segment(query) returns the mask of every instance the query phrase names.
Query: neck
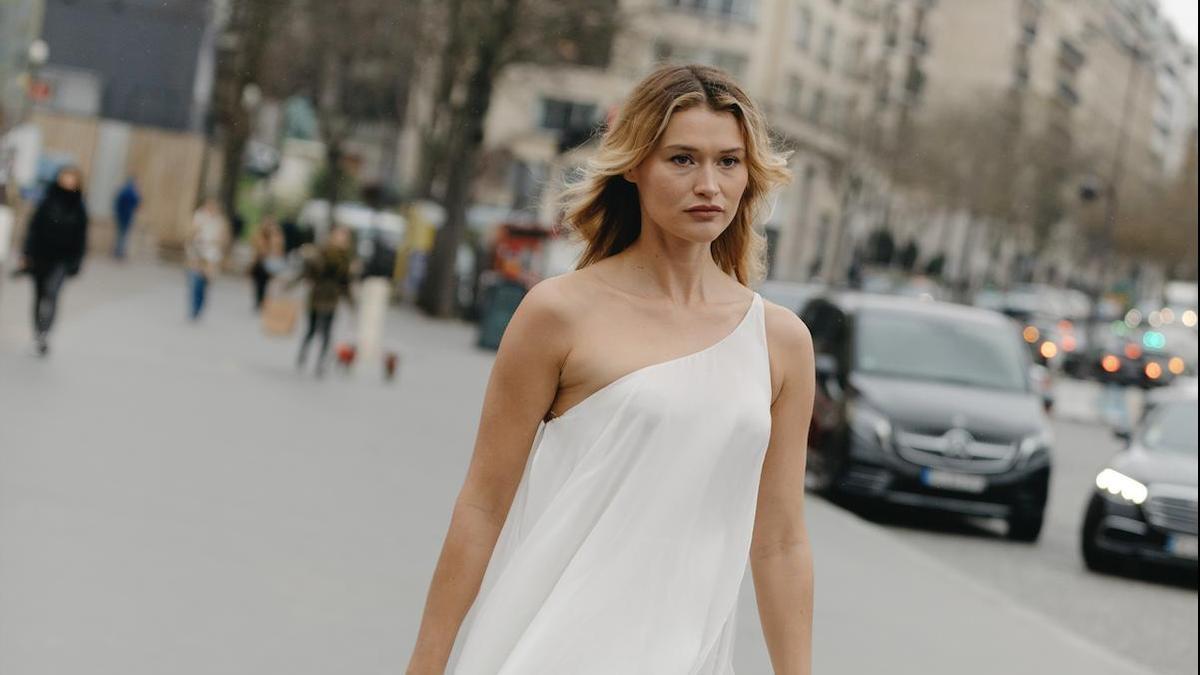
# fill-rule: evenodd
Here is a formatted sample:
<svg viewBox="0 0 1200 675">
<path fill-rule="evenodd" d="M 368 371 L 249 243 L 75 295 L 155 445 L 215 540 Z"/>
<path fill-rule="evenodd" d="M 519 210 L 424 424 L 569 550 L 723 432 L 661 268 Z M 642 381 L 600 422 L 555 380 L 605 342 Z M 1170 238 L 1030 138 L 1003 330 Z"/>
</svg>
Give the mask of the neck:
<svg viewBox="0 0 1200 675">
<path fill-rule="evenodd" d="M 685 305 L 707 302 L 717 294 L 728 276 L 718 266 L 711 255 L 710 243 L 699 243 L 671 237 L 655 227 L 644 227 L 638 239 L 619 255 L 624 266 L 642 284 L 648 286 L 651 293 L 667 298 L 676 304 Z"/>
</svg>

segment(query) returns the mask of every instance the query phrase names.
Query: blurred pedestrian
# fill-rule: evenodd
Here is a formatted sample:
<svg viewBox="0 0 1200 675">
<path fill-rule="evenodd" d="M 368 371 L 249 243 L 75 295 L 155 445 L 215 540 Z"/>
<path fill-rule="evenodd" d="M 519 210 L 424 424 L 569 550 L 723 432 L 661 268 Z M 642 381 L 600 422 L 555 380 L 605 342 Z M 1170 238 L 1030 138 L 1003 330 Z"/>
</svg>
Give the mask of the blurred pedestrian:
<svg viewBox="0 0 1200 675">
<path fill-rule="evenodd" d="M 256 312 L 261 310 L 269 283 L 273 277 L 283 270 L 284 238 L 282 230 L 273 217 L 268 216 L 263 219 L 252 238 L 251 243 L 253 248 L 254 258 L 250 273 L 253 282 L 254 294 L 254 308 Z"/>
<path fill-rule="evenodd" d="M 208 284 L 218 274 L 229 236 L 229 226 L 216 199 L 209 197 L 194 214 L 185 242 L 185 253 L 189 279 L 189 316 L 193 321 L 198 320 L 204 309 Z"/>
<path fill-rule="evenodd" d="M 0 182 L 0 272 L 2 272 L 11 249 L 11 241 L 13 233 L 15 216 L 14 210 L 9 205 L 8 193 L 5 185 Z"/>
<path fill-rule="evenodd" d="M 284 242 L 285 254 L 290 254 L 301 246 L 302 242 L 302 235 L 299 227 L 293 218 L 288 218 L 283 220 L 281 227 L 284 238 Z"/>
<path fill-rule="evenodd" d="M 388 243 L 382 233 L 376 232 L 372 238 L 363 269 L 363 279 L 358 310 L 358 352 L 364 363 L 372 364 L 379 363 L 386 311 L 392 288 L 392 282 L 395 266 L 395 251 Z"/>
<path fill-rule="evenodd" d="M 4 282 L 13 233 L 15 216 L 13 209 L 8 204 L 8 194 L 7 187 L 4 183 L 0 183 L 0 291 L 4 284 Z"/>
<path fill-rule="evenodd" d="M 55 181 L 50 187 L 32 215 L 26 232 L 20 269 L 30 275 L 35 285 L 33 320 L 36 348 L 39 355 L 45 355 L 48 350 L 48 336 L 56 316 L 58 297 L 65 279 L 78 275 L 86 249 L 88 218 L 82 191 L 82 173 L 75 166 L 65 166 L 58 171 Z"/>
<path fill-rule="evenodd" d="M 309 284 L 308 301 L 308 327 L 297 360 L 297 368 L 303 368 L 306 362 L 309 346 L 314 337 L 320 334 L 321 344 L 315 369 L 317 376 L 323 375 L 331 339 L 336 310 L 340 299 L 344 298 L 353 305 L 354 300 L 350 287 L 352 275 L 352 256 L 350 231 L 338 225 L 330 234 L 326 242 L 316 249 L 309 248 L 305 253 L 301 276 L 289 283 L 289 287 L 304 281 Z"/>
<path fill-rule="evenodd" d="M 123 260 L 126 256 L 126 250 L 129 232 L 132 226 L 135 214 L 141 202 L 141 197 L 136 185 L 134 178 L 130 175 L 114 200 L 114 219 L 116 227 L 116 238 L 114 250 L 114 257 L 119 260 Z"/>
</svg>

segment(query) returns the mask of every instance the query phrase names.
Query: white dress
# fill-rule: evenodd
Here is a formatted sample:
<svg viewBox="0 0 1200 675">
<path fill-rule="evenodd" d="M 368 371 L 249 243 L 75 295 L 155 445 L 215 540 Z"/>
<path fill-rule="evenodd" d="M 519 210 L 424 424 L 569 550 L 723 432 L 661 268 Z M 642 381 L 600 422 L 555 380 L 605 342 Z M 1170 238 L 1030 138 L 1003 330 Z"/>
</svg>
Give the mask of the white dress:
<svg viewBox="0 0 1200 675">
<path fill-rule="evenodd" d="M 731 675 L 737 598 L 748 560 L 761 469 L 770 434 L 770 377 L 762 298 L 756 292 L 740 324 L 722 340 L 700 351 L 638 369 L 614 381 L 538 429 L 525 470 L 476 599 L 460 630 L 447 672 L 454 675 Z"/>
</svg>

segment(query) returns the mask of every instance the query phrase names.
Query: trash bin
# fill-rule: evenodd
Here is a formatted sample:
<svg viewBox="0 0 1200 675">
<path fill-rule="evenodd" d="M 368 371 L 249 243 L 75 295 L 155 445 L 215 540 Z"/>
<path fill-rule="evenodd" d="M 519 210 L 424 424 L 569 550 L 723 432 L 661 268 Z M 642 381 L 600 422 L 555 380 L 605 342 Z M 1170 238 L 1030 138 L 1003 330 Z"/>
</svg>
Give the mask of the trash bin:
<svg viewBox="0 0 1200 675">
<path fill-rule="evenodd" d="M 501 279 L 483 289 L 483 307 L 479 322 L 478 347 L 497 350 L 507 325 L 527 291 L 525 285 L 517 281 L 506 279 Z"/>
</svg>

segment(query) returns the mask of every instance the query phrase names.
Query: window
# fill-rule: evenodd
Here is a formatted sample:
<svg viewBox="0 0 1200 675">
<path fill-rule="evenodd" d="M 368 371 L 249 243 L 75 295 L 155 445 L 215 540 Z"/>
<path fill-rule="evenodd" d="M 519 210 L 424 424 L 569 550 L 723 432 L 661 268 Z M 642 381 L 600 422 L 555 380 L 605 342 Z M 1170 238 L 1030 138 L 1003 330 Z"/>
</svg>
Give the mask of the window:
<svg viewBox="0 0 1200 675">
<path fill-rule="evenodd" d="M 909 96 L 909 100 L 916 100 L 920 95 L 924 88 L 925 80 L 925 75 L 919 68 L 913 67 L 908 71 L 905 83 L 905 88 Z"/>
<path fill-rule="evenodd" d="M 691 47 L 671 44 L 664 41 L 655 42 L 654 54 L 657 62 L 686 63 L 695 62 L 720 68 L 728 72 L 736 78 L 741 78 L 744 74 L 748 59 L 743 53 L 713 49 L 696 49 Z"/>
<path fill-rule="evenodd" d="M 785 105 L 788 112 L 799 115 L 801 111 L 802 82 L 799 77 L 793 75 L 788 77 L 787 96 Z"/>
<path fill-rule="evenodd" d="M 654 48 L 654 59 L 656 63 L 666 62 L 670 60 L 673 54 L 672 46 L 669 42 L 660 39 L 655 41 Z"/>
<path fill-rule="evenodd" d="M 596 105 L 555 99 L 545 98 L 542 101 L 542 111 L 541 128 L 564 131 L 588 128 L 593 124 L 596 118 Z"/>
<path fill-rule="evenodd" d="M 670 8 L 678 8 L 729 19 L 754 20 L 756 13 L 758 0 L 665 0 L 664 5 Z"/>
<path fill-rule="evenodd" d="M 825 29 L 819 55 L 819 61 L 825 68 L 829 68 L 831 64 L 835 38 L 835 27 L 830 23 Z"/>
<path fill-rule="evenodd" d="M 1028 67 L 1024 65 L 1019 65 L 1015 68 L 1014 77 L 1014 83 L 1017 88 L 1024 88 L 1028 86 L 1030 74 Z"/>
<path fill-rule="evenodd" d="M 811 123 L 815 125 L 822 124 L 825 113 L 826 100 L 824 91 L 818 88 L 814 94 L 810 105 L 808 118 Z"/>
<path fill-rule="evenodd" d="M 1085 56 L 1077 47 L 1065 39 L 1060 41 L 1059 50 L 1059 62 L 1061 66 L 1067 70 L 1072 72 L 1078 69 L 1085 61 Z"/>
<path fill-rule="evenodd" d="M 812 27 L 812 12 L 810 8 L 806 6 L 802 6 L 797 10 L 795 33 L 794 37 L 796 45 L 801 51 L 808 51 L 810 44 L 811 33 Z"/>
<path fill-rule="evenodd" d="M 1067 105 L 1073 107 L 1078 104 L 1079 98 L 1077 93 L 1074 88 L 1067 81 L 1060 80 L 1058 84 L 1058 91 L 1059 99 Z"/>
<path fill-rule="evenodd" d="M 863 71 L 863 67 L 866 61 L 866 51 L 867 39 L 865 35 L 860 35 L 853 40 L 849 47 L 846 58 L 846 72 L 850 77 L 857 77 Z"/>
<path fill-rule="evenodd" d="M 726 71 L 736 78 L 740 79 L 743 76 L 747 60 L 745 56 L 739 53 L 720 50 L 716 50 L 712 53 L 711 60 L 711 64 L 716 67 Z"/>
</svg>

